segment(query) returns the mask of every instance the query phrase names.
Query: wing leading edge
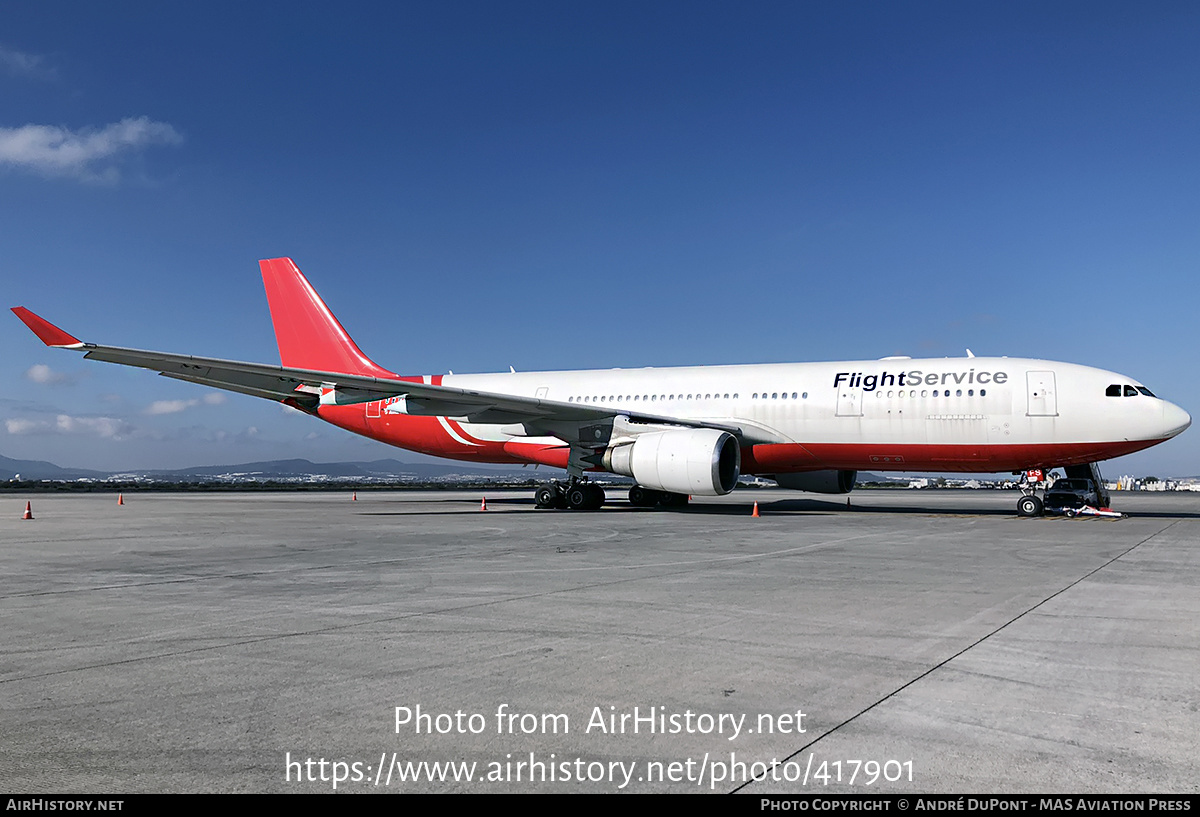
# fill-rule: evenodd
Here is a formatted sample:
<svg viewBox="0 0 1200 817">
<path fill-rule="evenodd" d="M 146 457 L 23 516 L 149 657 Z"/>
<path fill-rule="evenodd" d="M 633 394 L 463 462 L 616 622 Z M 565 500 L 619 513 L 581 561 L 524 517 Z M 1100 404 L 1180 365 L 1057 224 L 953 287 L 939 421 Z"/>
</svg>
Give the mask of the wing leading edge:
<svg viewBox="0 0 1200 817">
<path fill-rule="evenodd" d="M 285 403 L 315 415 L 319 405 L 347 405 L 404 397 L 406 415 L 447 416 L 477 423 L 526 425 L 527 433 L 550 433 L 573 442 L 570 428 L 603 423 L 609 427 L 618 416 L 633 424 L 712 428 L 732 433 L 747 442 L 758 441 L 758 429 L 710 421 L 686 419 L 515 395 L 495 393 L 428 384 L 415 379 L 377 377 L 115 347 L 83 342 L 23 306 L 11 309 L 47 346 L 82 351 L 86 358 L 156 371 L 162 376 Z"/>
</svg>

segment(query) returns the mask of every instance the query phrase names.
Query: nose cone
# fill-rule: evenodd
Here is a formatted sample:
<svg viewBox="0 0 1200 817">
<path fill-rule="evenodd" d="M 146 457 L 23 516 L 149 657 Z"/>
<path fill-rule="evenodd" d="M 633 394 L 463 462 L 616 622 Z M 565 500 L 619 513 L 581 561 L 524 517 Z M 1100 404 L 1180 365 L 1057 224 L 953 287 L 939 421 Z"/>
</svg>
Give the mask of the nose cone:
<svg viewBox="0 0 1200 817">
<path fill-rule="evenodd" d="M 1164 438 L 1174 437 L 1188 428 L 1191 424 L 1191 417 L 1187 412 L 1178 406 L 1169 402 L 1163 401 L 1163 422 Z"/>
</svg>

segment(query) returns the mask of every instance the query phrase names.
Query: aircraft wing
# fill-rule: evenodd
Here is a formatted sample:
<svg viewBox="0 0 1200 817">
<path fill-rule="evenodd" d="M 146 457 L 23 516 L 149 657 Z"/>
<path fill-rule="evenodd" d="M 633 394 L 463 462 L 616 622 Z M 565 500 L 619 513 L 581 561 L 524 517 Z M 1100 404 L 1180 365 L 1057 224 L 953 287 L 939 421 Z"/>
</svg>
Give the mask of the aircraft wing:
<svg viewBox="0 0 1200 817">
<path fill-rule="evenodd" d="M 778 441 L 766 431 L 741 424 L 682 419 L 634 411 L 432 385 L 418 380 L 390 379 L 106 346 L 83 342 L 22 306 L 11 310 L 48 346 L 82 351 L 87 358 L 147 369 L 171 378 L 286 403 L 313 414 L 319 405 L 348 405 L 404 397 L 406 414 L 463 418 L 469 422 L 497 424 L 520 423 L 528 427 L 549 429 L 593 423 L 610 425 L 616 417 L 624 417 L 628 423 L 718 429 L 732 433 L 747 442 Z"/>
</svg>

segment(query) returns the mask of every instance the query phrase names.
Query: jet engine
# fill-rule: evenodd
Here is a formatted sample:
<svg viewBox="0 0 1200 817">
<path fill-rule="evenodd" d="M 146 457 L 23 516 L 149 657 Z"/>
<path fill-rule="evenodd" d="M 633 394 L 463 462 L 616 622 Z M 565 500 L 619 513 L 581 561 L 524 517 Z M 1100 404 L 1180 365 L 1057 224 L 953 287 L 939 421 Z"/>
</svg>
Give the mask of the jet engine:
<svg viewBox="0 0 1200 817">
<path fill-rule="evenodd" d="M 817 471 L 772 475 L 780 487 L 816 493 L 835 494 L 849 493 L 855 486 L 858 471 L 848 470 L 823 470 Z"/>
<path fill-rule="evenodd" d="M 729 494 L 735 487 L 739 476 L 741 459 L 739 442 L 731 433 L 713 429 L 681 429 L 640 434 L 631 442 L 608 447 L 601 462 L 608 471 L 634 478 L 640 486 L 674 493 L 712 496 Z"/>
</svg>

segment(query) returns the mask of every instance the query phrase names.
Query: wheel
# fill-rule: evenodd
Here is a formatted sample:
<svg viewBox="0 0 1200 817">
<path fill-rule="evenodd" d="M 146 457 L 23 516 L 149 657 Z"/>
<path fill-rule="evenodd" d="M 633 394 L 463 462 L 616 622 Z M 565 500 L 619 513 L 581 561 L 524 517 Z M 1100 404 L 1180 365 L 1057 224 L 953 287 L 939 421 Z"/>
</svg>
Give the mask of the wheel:
<svg viewBox="0 0 1200 817">
<path fill-rule="evenodd" d="M 597 510 L 602 507 L 606 499 L 604 491 L 600 486 L 590 483 L 587 485 L 590 496 L 587 508 L 589 510 Z"/>
<path fill-rule="evenodd" d="M 661 506 L 666 507 L 686 507 L 690 500 L 689 495 L 678 493 L 668 492 L 664 492 L 660 494 L 658 501 Z"/>
<path fill-rule="evenodd" d="M 1018 500 L 1017 509 L 1019 515 L 1025 517 L 1036 517 L 1043 515 L 1043 503 L 1037 496 L 1024 496 Z"/>
<path fill-rule="evenodd" d="M 635 484 L 629 491 L 629 500 L 630 504 L 636 507 L 651 507 L 657 503 L 657 492 L 651 490 Z"/>
<path fill-rule="evenodd" d="M 590 496 L 590 492 L 585 484 L 580 483 L 568 488 L 565 494 L 566 504 L 569 509 L 574 510 L 583 510 L 587 509 Z"/>
<path fill-rule="evenodd" d="M 548 509 L 556 507 L 558 496 L 558 492 L 551 486 L 545 485 L 538 488 L 535 493 L 535 504 L 538 509 Z"/>
<path fill-rule="evenodd" d="M 1069 509 L 1069 508 L 1064 511 L 1065 515 L 1069 518 L 1073 518 L 1077 515 L 1077 511 L 1074 509 Z"/>
</svg>

